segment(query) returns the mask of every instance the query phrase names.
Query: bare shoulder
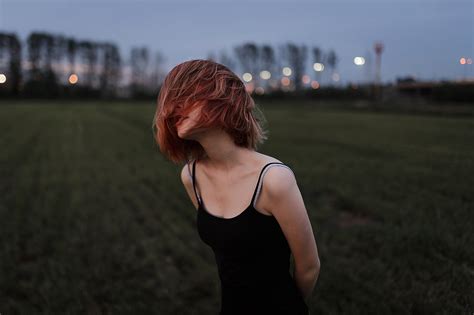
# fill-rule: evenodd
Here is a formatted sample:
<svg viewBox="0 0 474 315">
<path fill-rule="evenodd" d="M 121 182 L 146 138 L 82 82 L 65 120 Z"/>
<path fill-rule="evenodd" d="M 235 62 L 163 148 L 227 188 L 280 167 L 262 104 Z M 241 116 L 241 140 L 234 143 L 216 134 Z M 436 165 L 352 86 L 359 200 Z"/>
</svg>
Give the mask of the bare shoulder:
<svg viewBox="0 0 474 315">
<path fill-rule="evenodd" d="M 289 220 L 285 218 L 288 213 L 288 209 L 294 209 L 296 204 L 301 204 L 300 196 L 301 196 L 293 170 L 285 162 L 272 158 L 274 159 L 269 159 L 267 163 L 272 162 L 277 162 L 283 164 L 271 164 L 266 170 L 262 182 L 263 182 L 261 195 L 260 209 L 261 209 L 275 216 L 279 222 L 282 220 Z"/>
<path fill-rule="evenodd" d="M 266 191 L 270 197 L 278 196 L 282 194 L 285 194 L 292 190 L 297 184 L 295 176 L 292 169 L 287 165 L 283 162 L 277 161 L 278 162 L 283 163 L 283 165 L 278 165 L 271 167 L 266 171 L 265 178 Z"/>
<path fill-rule="evenodd" d="M 294 187 L 296 184 L 296 179 L 291 167 L 284 162 L 278 159 L 271 156 L 260 153 L 266 162 L 267 164 L 274 162 L 281 163 L 284 165 L 277 165 L 268 167 L 265 172 L 263 189 L 265 194 L 269 196 L 271 200 L 275 198 L 272 197 L 278 196 L 282 194 L 287 194 L 292 188 L 294 191 Z"/>
</svg>

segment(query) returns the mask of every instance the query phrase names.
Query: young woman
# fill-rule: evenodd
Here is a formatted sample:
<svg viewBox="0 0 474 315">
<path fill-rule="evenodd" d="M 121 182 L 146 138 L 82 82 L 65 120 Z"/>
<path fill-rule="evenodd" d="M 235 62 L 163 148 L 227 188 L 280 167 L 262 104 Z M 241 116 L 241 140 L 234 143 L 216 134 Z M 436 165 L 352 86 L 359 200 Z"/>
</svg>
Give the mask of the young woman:
<svg viewBox="0 0 474 315">
<path fill-rule="evenodd" d="M 221 315 L 232 314 L 248 315 L 253 314 L 308 314 L 307 303 L 319 275 L 320 265 L 317 248 L 310 221 L 293 172 L 290 167 L 279 160 L 256 151 L 257 145 L 267 139 L 266 133 L 259 124 L 264 120 L 255 113 L 256 106 L 240 78 L 225 66 L 209 60 L 191 60 L 182 63 L 173 68 L 165 79 L 158 97 L 158 104 L 153 123 L 154 135 L 162 153 L 175 163 L 185 163 L 181 172 L 181 180 L 196 210 L 196 226 L 200 237 L 214 252 L 221 285 Z M 289 270 L 291 253 L 294 258 L 294 277 Z"/>
</svg>

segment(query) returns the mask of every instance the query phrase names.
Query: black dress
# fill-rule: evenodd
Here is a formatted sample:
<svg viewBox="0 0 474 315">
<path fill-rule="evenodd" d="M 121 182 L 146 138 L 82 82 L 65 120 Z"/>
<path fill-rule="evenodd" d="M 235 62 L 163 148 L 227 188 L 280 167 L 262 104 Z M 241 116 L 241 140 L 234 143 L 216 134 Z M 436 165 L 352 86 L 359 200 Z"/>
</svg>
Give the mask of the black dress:
<svg viewBox="0 0 474 315">
<path fill-rule="evenodd" d="M 195 175 L 196 162 L 194 160 L 192 174 L 193 187 L 199 205 L 197 213 L 196 223 L 199 236 L 213 250 L 217 265 L 221 286 L 221 309 L 219 315 L 242 314 L 248 315 L 257 314 L 281 314 L 290 315 L 309 314 L 307 306 L 289 270 L 291 250 L 277 220 L 271 215 L 266 215 L 254 209 L 254 205 L 261 187 L 262 173 L 271 166 L 289 167 L 279 162 L 272 162 L 265 165 L 261 171 L 250 203 L 246 209 L 237 216 L 230 218 L 225 218 L 213 215 L 206 210 L 203 201 L 197 193 L 195 184 L 196 180 Z"/>
</svg>

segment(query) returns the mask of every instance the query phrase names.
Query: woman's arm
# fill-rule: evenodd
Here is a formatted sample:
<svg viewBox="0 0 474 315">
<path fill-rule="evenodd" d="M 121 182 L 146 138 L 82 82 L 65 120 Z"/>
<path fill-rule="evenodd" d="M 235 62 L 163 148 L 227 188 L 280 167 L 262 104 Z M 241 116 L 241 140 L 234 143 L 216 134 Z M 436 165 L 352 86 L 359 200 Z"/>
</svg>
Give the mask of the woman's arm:
<svg viewBox="0 0 474 315">
<path fill-rule="evenodd" d="M 303 199 L 292 171 L 285 167 L 273 167 L 267 171 L 265 183 L 265 193 L 268 197 L 265 203 L 265 209 L 273 214 L 277 220 L 287 240 L 294 258 L 294 279 L 301 293 L 305 300 L 309 299 L 319 276 L 320 264 L 317 247 L 310 221 L 304 203 Z"/>
</svg>

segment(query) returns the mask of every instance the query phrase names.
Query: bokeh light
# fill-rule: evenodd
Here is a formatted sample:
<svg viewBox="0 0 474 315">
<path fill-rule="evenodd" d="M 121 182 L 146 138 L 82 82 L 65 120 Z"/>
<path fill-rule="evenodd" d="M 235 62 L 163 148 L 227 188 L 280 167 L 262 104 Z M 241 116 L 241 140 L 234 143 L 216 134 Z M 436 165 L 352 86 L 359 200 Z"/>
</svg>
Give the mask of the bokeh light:
<svg viewBox="0 0 474 315">
<path fill-rule="evenodd" d="M 289 86 L 290 84 L 290 79 L 287 77 L 283 77 L 281 80 L 281 84 L 284 86 Z"/>
<path fill-rule="evenodd" d="M 324 70 L 324 64 L 320 63 L 314 63 L 313 65 L 313 69 L 318 72 L 319 72 Z"/>
<path fill-rule="evenodd" d="M 255 89 L 255 93 L 261 95 L 265 94 L 263 93 L 265 92 L 263 87 L 258 87 Z"/>
<path fill-rule="evenodd" d="M 68 79 L 69 83 L 72 84 L 76 84 L 78 81 L 78 76 L 75 74 L 71 74 Z"/>
<path fill-rule="evenodd" d="M 310 83 L 311 79 L 309 75 L 306 74 L 302 76 L 302 81 L 305 85 L 306 84 Z"/>
<path fill-rule="evenodd" d="M 311 87 L 314 89 L 318 89 L 320 86 L 319 82 L 315 80 L 314 79 L 311 83 Z"/>
<path fill-rule="evenodd" d="M 252 76 L 251 74 L 247 72 L 248 73 L 244 73 L 242 77 L 245 82 L 250 82 L 252 80 Z"/>
<path fill-rule="evenodd" d="M 363 57 L 358 56 L 354 58 L 354 64 L 359 65 L 364 65 L 365 63 L 365 58 Z"/>
<path fill-rule="evenodd" d="M 271 78 L 271 73 L 269 71 L 265 70 L 264 70 L 260 72 L 260 77 L 265 80 L 267 80 Z"/>
<path fill-rule="evenodd" d="M 290 67 L 284 67 L 282 71 L 282 74 L 286 76 L 290 76 L 292 73 L 292 71 Z"/>
<path fill-rule="evenodd" d="M 246 91 L 250 93 L 252 93 L 254 90 L 254 84 L 252 83 L 249 83 L 245 84 Z"/>
</svg>

